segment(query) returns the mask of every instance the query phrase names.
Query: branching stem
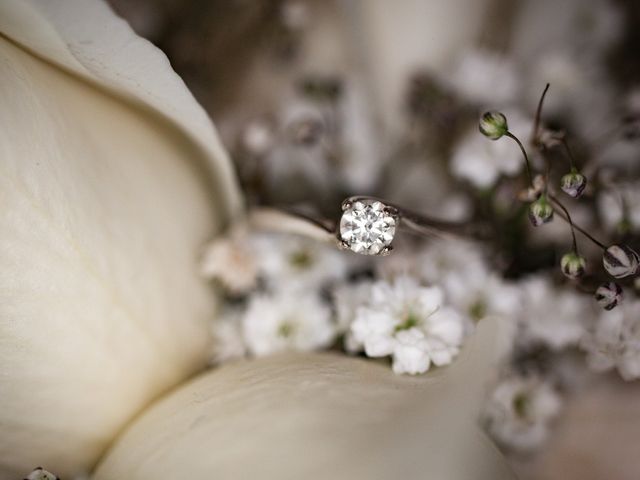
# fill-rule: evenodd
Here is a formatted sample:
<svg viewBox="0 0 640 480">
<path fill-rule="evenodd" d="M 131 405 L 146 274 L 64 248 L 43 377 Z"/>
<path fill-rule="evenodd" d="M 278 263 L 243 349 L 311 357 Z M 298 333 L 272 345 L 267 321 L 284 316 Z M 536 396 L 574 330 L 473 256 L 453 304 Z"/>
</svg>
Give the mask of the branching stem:
<svg viewBox="0 0 640 480">
<path fill-rule="evenodd" d="M 538 136 L 539 131 L 541 116 L 542 108 L 545 97 L 551 84 L 547 83 L 539 100 L 537 107 L 534 121 L 533 134 L 533 140 L 536 144 L 538 142 L 539 134 Z"/>
<path fill-rule="evenodd" d="M 574 229 L 578 231 L 600 248 L 606 250 L 607 247 L 601 242 L 596 239 L 584 229 L 577 224 L 573 223 L 567 210 L 557 198 L 553 195 L 549 195 L 549 197 L 554 203 L 560 207 L 561 211 L 556 210 L 556 213 L 568 223 L 569 223 L 572 229 L 574 247 L 576 243 Z"/>
</svg>

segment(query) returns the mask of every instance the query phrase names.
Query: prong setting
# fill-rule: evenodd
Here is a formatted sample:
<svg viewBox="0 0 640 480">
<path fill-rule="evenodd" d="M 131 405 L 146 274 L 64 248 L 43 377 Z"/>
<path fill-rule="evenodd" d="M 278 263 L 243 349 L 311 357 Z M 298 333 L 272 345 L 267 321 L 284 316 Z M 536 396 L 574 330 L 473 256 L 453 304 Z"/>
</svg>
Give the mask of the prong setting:
<svg viewBox="0 0 640 480">
<path fill-rule="evenodd" d="M 352 199 L 346 199 L 342 202 L 341 207 L 341 208 L 343 212 L 352 207 L 353 203 L 351 200 Z"/>
</svg>

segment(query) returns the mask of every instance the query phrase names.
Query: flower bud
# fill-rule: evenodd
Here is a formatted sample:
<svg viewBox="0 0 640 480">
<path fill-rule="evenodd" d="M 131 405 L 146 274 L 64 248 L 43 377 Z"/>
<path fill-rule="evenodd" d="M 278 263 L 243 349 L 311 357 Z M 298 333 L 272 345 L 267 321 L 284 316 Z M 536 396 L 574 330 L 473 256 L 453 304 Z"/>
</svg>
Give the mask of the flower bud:
<svg viewBox="0 0 640 480">
<path fill-rule="evenodd" d="M 612 245 L 607 248 L 603 256 L 603 263 L 604 267 L 609 274 L 615 278 L 622 278 L 636 274 L 640 264 L 640 259 L 637 253 L 629 247 L 625 245 Z"/>
<path fill-rule="evenodd" d="M 587 184 L 587 180 L 586 177 L 573 168 L 572 171 L 561 178 L 561 188 L 565 193 L 574 198 L 577 198 L 581 196 L 585 189 Z"/>
<path fill-rule="evenodd" d="M 51 473 L 45 470 L 41 467 L 39 467 L 34 470 L 27 476 L 25 480 L 58 480 L 58 477 Z"/>
<path fill-rule="evenodd" d="M 290 139 L 293 144 L 303 147 L 310 147 L 319 143 L 324 133 L 324 126 L 320 119 L 309 116 L 306 118 L 301 118 L 291 123 L 289 126 Z"/>
<path fill-rule="evenodd" d="M 533 180 L 532 185 L 525 190 L 519 192 L 518 197 L 520 201 L 527 202 L 533 202 L 539 198 L 546 187 L 546 178 L 542 175 L 536 175 Z"/>
<path fill-rule="evenodd" d="M 623 291 L 621 286 L 614 282 L 607 282 L 600 285 L 597 289 L 594 296 L 599 306 L 608 311 L 613 309 L 622 301 L 623 295 Z"/>
<path fill-rule="evenodd" d="M 507 119 L 501 112 L 491 111 L 483 114 L 479 123 L 479 129 L 482 134 L 493 140 L 497 140 L 507 133 L 508 129 Z"/>
<path fill-rule="evenodd" d="M 539 226 L 552 220 L 553 216 L 553 210 L 552 206 L 549 202 L 546 195 L 541 195 L 538 199 L 530 204 L 529 211 L 529 218 L 533 226 Z"/>
<path fill-rule="evenodd" d="M 585 273 L 586 263 L 585 258 L 574 251 L 564 254 L 561 260 L 561 270 L 565 276 L 571 279 L 576 279 L 580 277 Z"/>
</svg>

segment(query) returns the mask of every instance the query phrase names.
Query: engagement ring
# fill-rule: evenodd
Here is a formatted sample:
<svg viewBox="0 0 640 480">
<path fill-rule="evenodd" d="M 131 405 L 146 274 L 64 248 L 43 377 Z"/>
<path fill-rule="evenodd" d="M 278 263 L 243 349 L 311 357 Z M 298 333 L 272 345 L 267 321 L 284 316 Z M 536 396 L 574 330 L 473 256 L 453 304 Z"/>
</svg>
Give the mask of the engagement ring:
<svg viewBox="0 0 640 480">
<path fill-rule="evenodd" d="M 384 200 L 367 196 L 352 196 L 342 202 L 342 215 L 339 222 L 324 221 L 305 214 L 271 208 L 258 208 L 251 212 L 249 220 L 252 226 L 258 229 L 297 234 L 335 243 L 340 248 L 364 255 L 381 256 L 388 255 L 393 249 L 392 243 L 398 230 L 404 228 L 415 233 L 427 236 L 436 236 L 477 237 L 483 235 L 482 229 L 477 225 L 437 220 L 417 213 Z"/>
</svg>

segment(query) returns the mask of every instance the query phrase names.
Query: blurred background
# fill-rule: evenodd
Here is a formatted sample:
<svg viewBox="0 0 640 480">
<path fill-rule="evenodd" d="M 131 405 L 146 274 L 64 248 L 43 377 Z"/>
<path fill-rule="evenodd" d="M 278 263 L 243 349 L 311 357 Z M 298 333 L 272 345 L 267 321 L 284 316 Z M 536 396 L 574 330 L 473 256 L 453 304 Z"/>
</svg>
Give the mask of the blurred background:
<svg viewBox="0 0 640 480">
<path fill-rule="evenodd" d="M 626 0 L 108 0 L 114 9 L 141 35 L 160 47 L 211 117 L 234 161 L 249 203 L 292 206 L 335 219 L 340 200 L 350 194 L 373 194 L 439 217 L 464 221 L 491 220 L 494 229 L 492 265 L 506 277 L 515 279 L 555 266 L 560 242 L 566 242 L 566 227 L 560 223 L 540 232 L 527 226 L 514 199 L 522 186 L 522 163 L 515 145 L 488 141 L 477 133 L 478 116 L 489 108 L 505 112 L 511 128 L 525 143 L 530 142 L 536 106 L 546 82 L 551 84 L 542 115 L 545 125 L 566 135 L 578 164 L 591 180 L 583 203 L 570 203 L 574 216 L 600 234 L 623 237 L 634 245 L 640 226 L 640 186 L 637 181 L 640 161 L 640 1 Z M 526 348 L 526 363 L 534 361 L 543 366 L 551 357 L 570 395 L 548 439 L 532 453 L 505 450 L 522 479 L 639 479 L 640 471 L 640 385 L 624 381 L 616 373 L 596 374 L 573 366 L 573 352 L 547 354 L 544 348 Z M 564 161 L 551 152 L 552 163 Z M 534 166 L 543 161 L 534 154 Z"/>
</svg>

